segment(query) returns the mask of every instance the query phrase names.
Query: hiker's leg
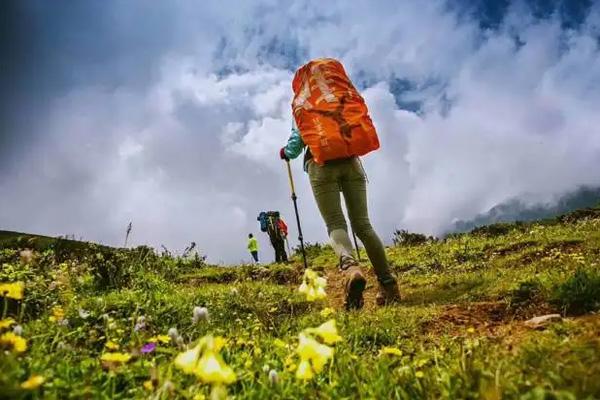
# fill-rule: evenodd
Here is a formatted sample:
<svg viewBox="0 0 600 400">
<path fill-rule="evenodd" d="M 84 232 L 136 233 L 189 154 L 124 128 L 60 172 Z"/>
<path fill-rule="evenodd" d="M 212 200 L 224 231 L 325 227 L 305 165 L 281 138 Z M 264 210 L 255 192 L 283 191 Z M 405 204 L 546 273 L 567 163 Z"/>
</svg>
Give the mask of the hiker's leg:
<svg viewBox="0 0 600 400">
<path fill-rule="evenodd" d="M 256 251 L 252 251 L 251 254 L 256 264 L 257 262 L 258 264 L 258 252 Z"/>
<path fill-rule="evenodd" d="M 276 238 L 275 238 L 271 235 L 269 235 L 270 237 L 271 244 L 275 252 L 275 262 L 280 262 L 279 256 L 280 258 L 279 252 L 277 246 Z"/>
<path fill-rule="evenodd" d="M 283 262 L 286 263 L 288 262 L 288 256 L 285 249 L 285 244 L 283 238 L 280 238 L 279 243 L 281 253 Z"/>
<path fill-rule="evenodd" d="M 287 262 L 287 258 L 285 253 L 283 241 L 280 236 L 276 240 L 277 250 L 279 254 L 279 262 Z"/>
<path fill-rule="evenodd" d="M 364 245 L 368 256 L 373 266 L 375 272 L 380 283 L 385 284 L 395 281 L 390 271 L 383 244 L 371 225 L 368 214 L 367 203 L 366 177 L 358 159 L 358 157 L 344 164 L 345 170 L 341 180 L 342 189 L 344 196 L 352 228 L 361 241 Z"/>
<path fill-rule="evenodd" d="M 321 166 L 311 161 L 308 166 L 309 179 L 316 202 L 327 228 L 333 249 L 340 259 L 344 259 L 354 260 L 352 245 L 348 234 L 346 221 L 342 210 L 340 194 L 340 186 L 338 180 L 339 173 L 336 165 L 329 165 Z"/>
</svg>

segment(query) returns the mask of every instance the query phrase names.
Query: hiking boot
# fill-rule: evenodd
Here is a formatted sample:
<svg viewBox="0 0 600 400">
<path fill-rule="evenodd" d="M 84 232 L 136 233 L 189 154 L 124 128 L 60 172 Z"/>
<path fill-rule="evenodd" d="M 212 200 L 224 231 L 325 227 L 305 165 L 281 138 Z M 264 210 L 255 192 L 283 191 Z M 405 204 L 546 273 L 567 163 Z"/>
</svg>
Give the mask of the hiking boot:
<svg viewBox="0 0 600 400">
<path fill-rule="evenodd" d="M 400 303 L 401 297 L 398 286 L 396 281 L 394 281 L 384 285 L 380 283 L 378 292 L 376 296 L 376 305 L 382 306 Z"/>
<path fill-rule="evenodd" d="M 361 308 L 363 305 L 363 292 L 366 286 L 366 280 L 359 265 L 356 263 L 353 265 L 349 266 L 341 271 L 344 275 L 345 301 L 345 308 L 348 310 Z"/>
</svg>

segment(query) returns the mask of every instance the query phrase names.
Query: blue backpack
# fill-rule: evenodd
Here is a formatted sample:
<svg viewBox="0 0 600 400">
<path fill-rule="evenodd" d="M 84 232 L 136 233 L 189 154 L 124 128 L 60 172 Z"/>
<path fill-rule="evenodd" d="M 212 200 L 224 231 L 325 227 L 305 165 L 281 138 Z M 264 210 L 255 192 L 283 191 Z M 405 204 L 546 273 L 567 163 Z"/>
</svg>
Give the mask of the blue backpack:
<svg viewBox="0 0 600 400">
<path fill-rule="evenodd" d="M 267 232 L 269 227 L 270 222 L 275 224 L 277 220 L 278 220 L 280 215 L 278 211 L 270 211 L 266 212 L 260 212 L 257 218 L 257 219 L 260 223 L 260 228 L 262 232 Z"/>
</svg>

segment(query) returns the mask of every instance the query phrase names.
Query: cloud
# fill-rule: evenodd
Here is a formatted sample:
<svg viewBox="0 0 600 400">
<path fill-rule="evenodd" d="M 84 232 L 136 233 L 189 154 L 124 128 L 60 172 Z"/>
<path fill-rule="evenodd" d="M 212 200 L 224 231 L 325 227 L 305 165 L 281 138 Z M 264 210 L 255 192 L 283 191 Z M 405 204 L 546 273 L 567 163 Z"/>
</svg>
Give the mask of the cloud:
<svg viewBox="0 0 600 400">
<path fill-rule="evenodd" d="M 596 170 L 600 160 L 597 106 L 600 100 L 599 7 L 594 6 L 576 29 L 565 28 L 557 16 L 537 20 L 525 7 L 512 5 L 497 29 L 487 30 L 442 2 L 356 1 L 350 8 L 345 1 L 317 2 L 302 0 L 285 3 L 266 1 L 228 3 L 176 1 L 167 6 L 107 2 L 96 22 L 85 7 L 78 8 L 77 17 L 87 20 L 105 47 L 93 48 L 93 38 L 80 37 L 69 48 L 70 25 L 52 21 L 64 34 L 53 45 L 51 55 L 69 57 L 69 71 L 77 71 L 77 80 L 48 60 L 37 81 L 62 77 L 45 95 L 49 100 L 31 128 L 35 132 L 0 175 L 0 224 L 3 228 L 51 234 L 70 234 L 120 246 L 129 220 L 134 223 L 130 242 L 181 250 L 194 240 L 212 261 L 236 262 L 248 258 L 245 247 L 246 233 L 259 231 L 255 215 L 266 209 L 281 210 L 296 237 L 286 169 L 276 155 L 290 133 L 290 82 L 295 66 L 309 58 L 323 55 L 339 57 L 363 93 L 381 137 L 382 149 L 363 159 L 369 179 L 370 213 L 377 231 L 387 240 L 396 226 L 438 235 L 456 219 L 467 219 L 509 198 L 519 197 L 531 202 L 546 201 L 582 185 L 600 185 Z M 300 161 L 293 163 L 305 239 L 325 242 L 326 234 Z M 266 235 L 260 235 L 264 260 L 270 258 Z M 33 108 L 23 106 L 20 112 L 34 119 Z M 102 54 L 102 68 L 92 62 L 94 54 Z M 397 106 L 406 102 L 419 105 L 409 110 Z M 153 25 L 138 23 L 150 15 Z M 398 79 L 408 83 L 398 89 Z M 44 70 L 62 73 L 44 75 Z"/>
</svg>

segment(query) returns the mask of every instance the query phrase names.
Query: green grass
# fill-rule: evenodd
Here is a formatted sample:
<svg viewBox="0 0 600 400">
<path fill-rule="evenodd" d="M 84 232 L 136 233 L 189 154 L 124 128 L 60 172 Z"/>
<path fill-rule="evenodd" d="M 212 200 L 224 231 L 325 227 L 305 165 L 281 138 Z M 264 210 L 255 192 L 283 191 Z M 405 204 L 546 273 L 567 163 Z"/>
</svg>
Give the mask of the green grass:
<svg viewBox="0 0 600 400">
<path fill-rule="evenodd" d="M 378 308 L 370 304 L 361 312 L 336 311 L 327 318 L 320 314 L 326 303 L 308 303 L 297 291 L 301 262 L 296 255 L 293 265 L 217 267 L 192 259 L 153 254 L 146 249 L 123 250 L 76 242 L 76 251 L 57 251 L 55 240 L 39 239 L 34 247 L 31 241 L 0 234 L 0 282 L 25 281 L 24 300 L 0 300 L 0 307 L 21 325 L 29 348 L 23 353 L 0 352 L 0 398 L 209 398 L 210 388 L 173 367 L 173 360 L 182 349 L 173 343 L 161 344 L 152 354 L 142 355 L 138 350 L 152 337 L 176 327 L 187 345 L 210 333 L 228 338 L 222 357 L 236 371 L 237 381 L 226 389 L 236 399 L 347 398 L 455 399 L 459 398 L 600 399 L 600 319 L 597 313 L 600 308 L 600 212 L 585 210 L 557 219 L 528 224 L 504 224 L 445 239 L 389 248 L 387 253 L 399 280 L 404 299 L 401 306 Z M 299 382 L 288 365 L 299 361 L 294 352 L 300 330 L 320 324 L 334 317 L 343 341 L 335 345 L 334 359 L 310 383 Z M 128 363 L 114 369 L 103 367 L 100 358 L 108 339 L 120 345 L 120 351 L 134 355 Z M 328 246 L 310 246 L 310 265 L 324 272 L 336 267 L 336 257 Z M 523 320 L 555 311 L 567 318 L 542 330 L 527 329 Z M 33 374 L 45 376 L 45 384 L 31 392 L 20 388 L 20 384 Z M 191 310 L 198 305 L 209 309 L 210 320 L 194 324 Z M 55 306 L 64 308 L 67 324 L 50 321 Z M 379 354 L 385 346 L 399 348 L 401 356 Z M 20 255 L 19 250 L 26 247 L 36 248 L 31 259 Z M 272 385 L 267 375 L 272 368 L 278 373 L 279 381 Z M 135 329 L 137 319 L 145 317 L 145 329 Z M 150 391 L 142 385 L 149 380 L 155 383 Z"/>
</svg>

